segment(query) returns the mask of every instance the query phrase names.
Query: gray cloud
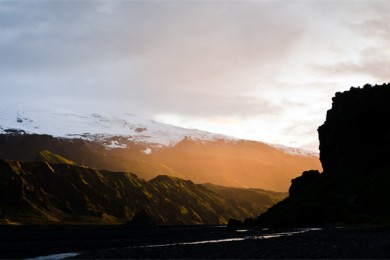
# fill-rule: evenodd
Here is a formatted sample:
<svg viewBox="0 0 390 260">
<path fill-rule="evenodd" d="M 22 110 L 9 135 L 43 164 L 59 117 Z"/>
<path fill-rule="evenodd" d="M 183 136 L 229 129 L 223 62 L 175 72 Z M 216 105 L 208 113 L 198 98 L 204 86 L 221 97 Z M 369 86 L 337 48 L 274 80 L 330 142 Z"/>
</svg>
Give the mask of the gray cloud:
<svg viewBox="0 0 390 260">
<path fill-rule="evenodd" d="M 19 89 L 18 98 L 30 99 L 38 93 L 46 93 L 51 99 L 56 96 L 67 97 L 75 102 L 94 98 L 114 102 L 126 102 L 130 109 L 137 106 L 148 112 L 177 112 L 191 114 L 207 114 L 224 115 L 228 113 L 264 113 L 267 108 L 270 114 L 277 110 L 271 102 L 253 98 L 244 98 L 240 95 L 250 92 L 254 86 L 247 82 L 254 75 L 260 76 L 272 67 L 283 61 L 293 47 L 302 30 L 298 16 L 288 17 L 295 19 L 296 23 L 289 23 L 285 15 L 289 12 L 289 7 L 280 6 L 275 13 L 275 4 L 270 2 L 223 2 L 195 2 L 88 1 L 21 1 L 14 4 L 7 2 L 0 2 L 1 26 L 0 51 L 1 85 L 14 89 Z"/>
</svg>

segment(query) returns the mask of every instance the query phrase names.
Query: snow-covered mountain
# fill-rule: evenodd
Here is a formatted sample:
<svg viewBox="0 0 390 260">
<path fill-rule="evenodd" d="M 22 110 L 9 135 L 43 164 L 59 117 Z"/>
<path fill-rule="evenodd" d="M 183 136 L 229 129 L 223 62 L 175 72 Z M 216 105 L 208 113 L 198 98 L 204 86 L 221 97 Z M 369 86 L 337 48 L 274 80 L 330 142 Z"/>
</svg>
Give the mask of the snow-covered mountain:
<svg viewBox="0 0 390 260">
<path fill-rule="evenodd" d="M 165 124 L 159 123 L 152 120 L 147 120 L 131 114 L 122 114 L 118 116 L 106 116 L 99 114 L 85 114 L 51 110 L 45 109 L 30 109 L 18 106 L 13 106 L 0 109 L 0 133 L 5 133 L 7 129 L 15 129 L 22 130 L 29 134 L 48 134 L 57 137 L 72 138 L 93 139 L 114 136 L 121 136 L 128 137 L 130 141 L 146 143 L 164 146 L 171 146 L 176 144 L 185 138 L 191 138 L 197 140 L 211 141 L 218 139 L 235 140 L 235 138 L 193 129 L 187 129 Z"/>
<path fill-rule="evenodd" d="M 211 183 L 224 186 L 260 188 L 277 191 L 287 191 L 290 184 L 290 180 L 300 175 L 304 170 L 313 169 L 321 170 L 321 165 L 317 154 L 303 150 L 267 143 L 240 139 L 193 129 L 187 129 L 148 120 L 129 114 L 110 116 L 95 114 L 84 114 L 22 106 L 10 106 L 0 108 L 0 158 L 5 159 L 28 161 L 37 160 L 37 155 L 46 150 L 70 160 L 77 164 L 99 169 L 132 172 L 144 179 L 148 180 L 160 175 L 168 175 L 191 180 L 197 183 Z"/>
<path fill-rule="evenodd" d="M 18 130 L 19 133 L 34 134 L 45 134 L 63 138 L 80 138 L 85 140 L 101 142 L 107 149 L 120 148 L 127 148 L 128 143 L 142 143 L 151 146 L 142 151 L 146 154 L 150 154 L 153 147 L 166 147 L 173 146 L 186 139 L 208 142 L 222 140 L 228 142 L 236 142 L 240 140 L 236 138 L 224 135 L 193 129 L 188 129 L 161 123 L 151 120 L 141 118 L 132 114 L 122 114 L 113 116 L 109 116 L 98 114 L 86 114 L 31 107 L 24 105 L 14 105 L 0 108 L 0 134 L 4 134 L 9 133 L 13 130 Z M 288 147 L 281 145 L 264 143 L 284 152 L 291 155 L 308 156 L 319 156 L 316 153 L 301 149 Z M 113 138 L 118 136 L 122 138 Z"/>
</svg>

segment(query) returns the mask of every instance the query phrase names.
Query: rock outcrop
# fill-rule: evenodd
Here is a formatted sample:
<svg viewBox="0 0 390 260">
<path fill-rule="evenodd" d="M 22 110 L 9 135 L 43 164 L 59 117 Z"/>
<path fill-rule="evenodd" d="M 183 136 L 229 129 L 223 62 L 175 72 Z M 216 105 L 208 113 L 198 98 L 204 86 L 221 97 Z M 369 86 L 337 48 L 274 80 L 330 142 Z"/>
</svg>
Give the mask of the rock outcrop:
<svg viewBox="0 0 390 260">
<path fill-rule="evenodd" d="M 320 144 L 320 158 L 324 172 L 328 172 L 337 171 L 343 169 L 352 169 L 357 172 L 372 171 L 374 167 L 379 167 L 389 162 L 390 148 L 390 84 L 377 85 L 373 87 L 367 84 L 362 88 L 352 88 L 348 91 L 343 93 L 337 93 L 333 99 L 332 109 L 328 111 L 325 123 L 318 129 Z"/>
<path fill-rule="evenodd" d="M 279 203 L 260 216 L 257 220 L 257 224 L 272 226 L 306 226 L 340 222 L 351 223 L 390 224 L 390 127 L 389 123 L 390 113 L 390 84 L 383 84 L 374 86 L 366 85 L 362 88 L 352 88 L 348 91 L 341 93 L 336 93 L 331 110 L 328 111 L 326 121 L 318 130 L 320 143 L 320 158 L 324 171 L 321 175 L 318 171 L 304 172 L 302 176 L 292 180 L 289 197 Z"/>
</svg>

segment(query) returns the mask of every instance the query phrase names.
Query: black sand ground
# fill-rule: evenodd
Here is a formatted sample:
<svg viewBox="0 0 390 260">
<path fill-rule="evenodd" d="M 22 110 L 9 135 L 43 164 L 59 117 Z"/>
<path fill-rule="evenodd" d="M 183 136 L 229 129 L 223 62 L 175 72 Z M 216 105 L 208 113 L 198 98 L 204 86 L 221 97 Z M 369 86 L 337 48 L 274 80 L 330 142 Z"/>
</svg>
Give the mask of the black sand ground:
<svg viewBox="0 0 390 260">
<path fill-rule="evenodd" d="M 290 230 L 266 230 L 256 229 L 244 232 L 239 232 L 231 228 L 206 226 L 190 226 L 174 227 L 168 226 L 148 228 L 141 228 L 117 226 L 0 226 L 0 258 L 26 258 L 71 252 L 82 252 L 74 258 L 93 259 L 103 258 L 107 259 L 162 258 L 166 259 L 179 258 L 203 259 L 208 258 L 230 259 L 235 258 L 268 258 L 278 259 L 282 258 L 307 259 L 319 258 L 354 259 L 390 259 L 390 229 L 373 227 L 367 228 L 325 228 L 319 231 L 314 231 L 288 236 L 264 239 L 247 239 L 242 241 L 189 245 L 174 245 L 148 248 L 138 246 L 149 245 L 155 245 L 194 241 L 213 240 L 230 238 L 249 237 Z"/>
</svg>

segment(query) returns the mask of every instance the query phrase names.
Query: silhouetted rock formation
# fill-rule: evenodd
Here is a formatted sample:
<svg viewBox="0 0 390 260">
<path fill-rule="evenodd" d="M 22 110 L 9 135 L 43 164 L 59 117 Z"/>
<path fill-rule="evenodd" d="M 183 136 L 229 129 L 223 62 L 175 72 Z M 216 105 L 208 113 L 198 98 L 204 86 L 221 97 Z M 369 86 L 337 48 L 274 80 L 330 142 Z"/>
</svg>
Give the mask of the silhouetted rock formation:
<svg viewBox="0 0 390 260">
<path fill-rule="evenodd" d="M 257 223 L 263 225 L 288 226 L 307 226 L 333 222 L 390 224 L 390 126 L 388 122 L 390 117 L 390 84 L 385 84 L 374 86 L 366 85 L 362 88 L 352 88 L 348 91 L 341 93 L 337 93 L 333 99 L 332 109 L 328 111 L 326 121 L 318 130 L 320 142 L 320 159 L 323 165 L 324 172 L 310 171 L 304 172 L 302 176 L 292 180 L 290 191 L 290 196 L 271 208 L 257 219 Z"/>
<path fill-rule="evenodd" d="M 296 194 L 302 193 L 303 190 L 311 185 L 316 181 L 319 179 L 320 175 L 319 171 L 315 170 L 309 170 L 311 171 L 306 171 L 302 173 L 302 175 L 290 181 L 292 182 L 291 186 L 289 190 L 289 194 L 290 196 L 294 196 Z"/>
<path fill-rule="evenodd" d="M 332 109 L 328 111 L 325 123 L 318 129 L 320 144 L 320 158 L 325 172 L 332 171 L 337 171 L 345 168 L 354 170 L 358 172 L 371 171 L 377 167 L 381 167 L 385 164 L 389 165 L 390 145 L 390 126 L 389 122 L 390 114 L 390 84 L 385 84 L 373 87 L 367 84 L 362 88 L 352 88 L 348 91 L 343 93 L 337 93 L 333 99 L 333 104 Z"/>
</svg>

